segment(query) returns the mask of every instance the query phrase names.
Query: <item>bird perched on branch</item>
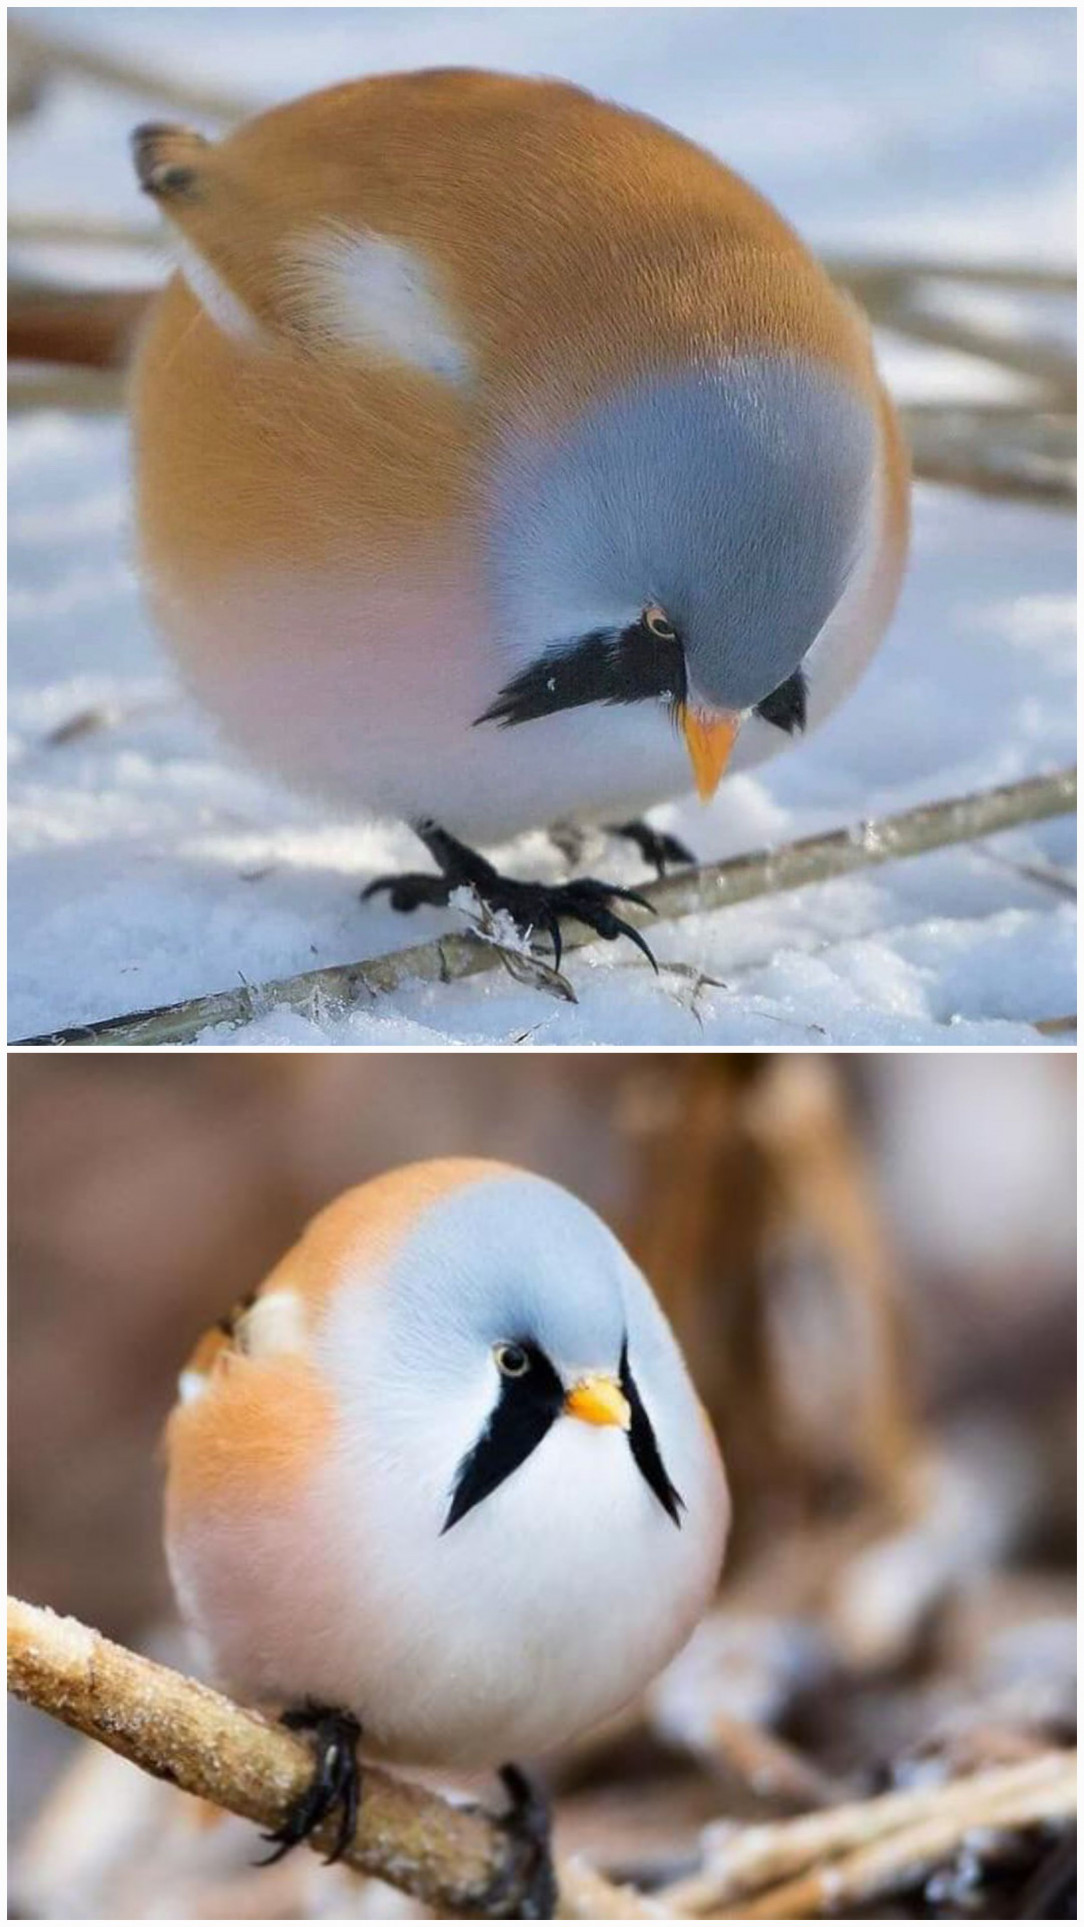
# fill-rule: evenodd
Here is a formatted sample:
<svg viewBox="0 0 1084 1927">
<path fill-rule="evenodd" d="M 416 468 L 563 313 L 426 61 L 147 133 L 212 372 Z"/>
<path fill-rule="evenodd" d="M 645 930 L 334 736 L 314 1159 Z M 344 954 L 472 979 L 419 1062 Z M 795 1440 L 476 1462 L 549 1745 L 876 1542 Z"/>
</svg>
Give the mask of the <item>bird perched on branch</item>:
<svg viewBox="0 0 1084 1927">
<path fill-rule="evenodd" d="M 183 127 L 144 125 L 133 138 L 138 179 L 166 215 L 180 269 L 158 303 L 138 357 L 133 392 L 140 548 L 154 606 L 195 692 L 258 763 L 317 797 L 413 825 L 441 872 L 378 880 L 398 909 L 445 901 L 459 884 L 559 943 L 557 917 L 570 911 L 605 937 L 639 936 L 614 910 L 623 893 L 590 878 L 552 888 L 501 876 L 473 845 L 571 821 L 611 824 L 656 859 L 688 853 L 638 820 L 650 805 L 696 788 L 710 796 L 726 766 L 755 763 L 838 703 L 877 644 L 895 601 L 906 548 L 907 464 L 895 418 L 874 366 L 867 324 L 771 207 L 714 157 L 657 123 L 560 83 L 449 69 L 342 84 L 258 116 L 215 145 Z"/>
<path fill-rule="evenodd" d="M 214 1675 L 237 1695 L 315 1731 L 318 1764 L 310 1792 L 273 1841 L 284 1852 L 340 1805 L 339 1852 L 353 1834 L 358 1798 L 357 1755 L 462 1774 L 556 1747 L 625 1704 L 684 1643 L 716 1585 L 730 1511 L 720 1454 L 669 1327 L 645 1279 L 601 1220 L 560 1186 L 507 1165 L 455 1158 L 406 1166 L 346 1193 L 319 1215 L 258 1291 L 201 1341 L 184 1373 L 168 1429 L 167 1550 L 178 1601 Z M 505 1766 L 510 1826 L 530 1847 L 532 1872 L 526 1917 L 549 1917 L 553 1874 L 538 1804 L 517 1767 Z"/>
</svg>

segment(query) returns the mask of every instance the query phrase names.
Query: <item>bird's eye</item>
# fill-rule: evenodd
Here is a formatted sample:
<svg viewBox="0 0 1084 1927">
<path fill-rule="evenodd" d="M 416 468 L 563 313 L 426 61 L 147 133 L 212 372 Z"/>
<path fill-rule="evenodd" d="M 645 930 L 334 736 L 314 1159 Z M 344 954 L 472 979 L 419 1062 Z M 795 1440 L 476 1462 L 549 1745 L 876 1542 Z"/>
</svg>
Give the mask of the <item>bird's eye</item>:
<svg viewBox="0 0 1084 1927">
<path fill-rule="evenodd" d="M 494 1358 L 500 1372 L 505 1376 L 511 1378 L 522 1378 L 530 1368 L 530 1358 L 525 1348 L 519 1344 L 503 1342 L 494 1346 Z"/>
<path fill-rule="evenodd" d="M 662 608 L 657 605 L 650 605 L 644 612 L 642 620 L 645 626 L 656 639 L 666 642 L 673 642 L 677 640 L 677 634 Z"/>
</svg>

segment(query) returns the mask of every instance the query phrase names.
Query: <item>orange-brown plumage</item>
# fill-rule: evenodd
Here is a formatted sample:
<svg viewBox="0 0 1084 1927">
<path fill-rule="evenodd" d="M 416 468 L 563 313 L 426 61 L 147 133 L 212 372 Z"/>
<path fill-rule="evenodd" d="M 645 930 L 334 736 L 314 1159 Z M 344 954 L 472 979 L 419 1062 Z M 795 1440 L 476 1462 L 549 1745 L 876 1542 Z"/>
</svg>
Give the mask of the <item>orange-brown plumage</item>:
<svg viewBox="0 0 1084 1927">
<path fill-rule="evenodd" d="M 312 1329 L 327 1298 L 349 1280 L 351 1286 L 378 1289 L 386 1282 L 389 1263 L 421 1210 L 464 1184 L 513 1174 L 512 1168 L 487 1159 L 449 1158 L 407 1165 L 348 1190 L 319 1212 L 259 1287 L 199 1338 L 181 1376 L 188 1395 L 174 1409 L 166 1432 L 170 1529 L 180 1528 L 193 1509 L 207 1502 L 240 1510 L 296 1487 L 327 1447 L 333 1416 L 329 1394 L 311 1357 Z M 261 1334 L 258 1309 L 274 1294 L 297 1304 L 298 1317 Z"/>
<path fill-rule="evenodd" d="M 167 1494 L 167 1529 L 183 1531 L 194 1515 L 208 1509 L 218 1513 L 234 1512 L 240 1521 L 252 1507 L 277 1504 L 286 1495 L 292 1495 L 329 1447 L 333 1418 L 329 1398 L 309 1360 L 298 1354 L 252 1359 L 226 1347 L 218 1354 L 205 1395 L 175 1408 L 168 1426 L 166 1444 L 170 1470 Z"/>
<path fill-rule="evenodd" d="M 260 1287 L 195 1348 L 167 1432 L 166 1542 L 178 1600 L 212 1674 L 244 1699 L 272 1710 L 333 1707 L 360 1724 L 365 1754 L 458 1773 L 544 1749 L 616 1709 L 681 1645 L 717 1581 L 729 1509 L 718 1447 L 651 1290 L 602 1222 L 562 1188 L 490 1159 L 453 1158 L 402 1168 L 349 1191 L 321 1212 Z"/>
<path fill-rule="evenodd" d="M 319 797 L 477 842 L 569 819 L 620 820 L 691 787 L 713 788 L 736 739 L 735 768 L 781 748 L 794 722 L 765 720 L 763 704 L 810 669 L 807 716 L 815 724 L 855 680 L 891 613 L 906 545 L 906 463 L 891 405 L 878 381 L 867 322 L 763 197 L 711 155 L 668 128 L 562 83 L 455 70 L 354 81 L 267 112 L 212 146 L 181 130 L 150 128 L 137 137 L 137 168 L 177 236 L 182 273 L 163 294 L 143 340 L 132 387 L 140 547 L 152 602 L 196 693 L 259 763 Z M 654 606 L 671 622 L 679 654 L 645 659 L 643 617 Z M 526 676 L 531 699 L 517 715 L 506 704 Z M 523 928 L 532 920 L 506 890 L 502 903 Z"/>
<path fill-rule="evenodd" d="M 261 115 L 197 158 L 199 189 L 168 204 L 168 214 L 217 269 L 268 334 L 261 354 L 219 332 L 181 282 L 171 285 L 144 346 L 136 379 L 142 522 L 149 560 L 209 571 L 282 550 L 311 565 L 341 560 L 347 538 L 381 561 L 469 504 L 472 472 L 496 420 L 533 415 L 539 390 L 547 397 L 547 431 L 590 399 L 649 368 L 752 347 L 815 354 L 870 397 L 876 385 L 866 327 L 783 220 L 744 181 L 691 142 L 641 115 L 622 111 L 572 86 L 454 70 L 383 77 L 332 88 Z M 407 368 L 321 345 L 302 277 L 288 271 L 290 246 L 319 224 L 351 234 L 368 229 L 409 242 L 439 269 L 440 286 L 478 361 L 479 393 L 469 409 L 449 386 Z M 361 463 L 342 429 L 354 418 L 376 437 Z M 645 295 L 651 300 L 652 332 L 636 326 Z"/>
<path fill-rule="evenodd" d="M 184 1376 L 207 1381 L 216 1391 L 243 1383 L 251 1368 L 264 1363 L 271 1352 L 276 1356 L 307 1356 L 309 1335 L 323 1302 L 348 1278 L 352 1285 L 377 1286 L 385 1280 L 388 1264 L 419 1211 L 456 1188 L 481 1179 L 513 1174 L 513 1167 L 483 1158 L 446 1158 L 417 1162 L 378 1176 L 345 1192 L 316 1214 L 293 1245 L 254 1291 L 245 1294 L 202 1334 L 184 1366 Z M 299 1317 L 286 1345 L 273 1334 L 270 1342 L 261 1340 L 252 1315 L 271 1294 L 286 1295 L 297 1302 Z"/>
</svg>

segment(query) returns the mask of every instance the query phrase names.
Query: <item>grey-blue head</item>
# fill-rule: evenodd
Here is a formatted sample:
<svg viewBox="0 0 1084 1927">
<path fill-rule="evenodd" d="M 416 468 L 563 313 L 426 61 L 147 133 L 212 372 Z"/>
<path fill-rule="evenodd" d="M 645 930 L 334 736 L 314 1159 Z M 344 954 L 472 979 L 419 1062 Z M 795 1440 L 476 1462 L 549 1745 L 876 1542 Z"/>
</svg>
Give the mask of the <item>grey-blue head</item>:
<svg viewBox="0 0 1084 1927">
<path fill-rule="evenodd" d="M 587 1206 L 554 1182 L 508 1168 L 464 1185 L 426 1206 L 395 1254 L 387 1282 L 385 1323 L 366 1348 L 365 1403 L 370 1416 L 377 1401 L 382 1451 L 395 1461 L 400 1437 L 426 1438 L 439 1414 L 439 1435 L 433 1443 L 436 1488 L 447 1531 L 516 1472 L 563 1417 L 623 1430 L 634 1464 L 675 1526 L 680 1524 L 681 1497 L 666 1471 L 651 1422 L 654 1406 L 683 1408 L 688 1396 L 676 1344 L 643 1278 L 613 1234 Z M 338 1375 L 353 1371 L 344 1323 L 323 1340 Z"/>
<path fill-rule="evenodd" d="M 875 421 L 863 399 L 831 372 L 792 357 L 744 356 L 642 379 L 571 422 L 555 438 L 520 439 L 505 453 L 493 494 L 490 555 L 494 601 L 510 673 L 483 720 L 515 725 L 585 702 L 659 701 L 733 719 L 789 687 L 800 692 L 802 661 L 842 596 L 866 540 L 876 457 Z M 788 713 L 785 701 L 772 720 L 801 721 L 800 700 Z"/>
</svg>

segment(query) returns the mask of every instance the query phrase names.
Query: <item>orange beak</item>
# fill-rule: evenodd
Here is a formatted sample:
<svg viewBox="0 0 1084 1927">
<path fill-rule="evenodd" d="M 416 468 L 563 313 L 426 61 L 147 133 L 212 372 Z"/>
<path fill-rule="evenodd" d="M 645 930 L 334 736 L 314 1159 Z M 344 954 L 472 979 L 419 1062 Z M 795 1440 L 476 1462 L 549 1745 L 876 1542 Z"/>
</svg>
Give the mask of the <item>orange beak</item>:
<svg viewBox="0 0 1084 1927">
<path fill-rule="evenodd" d="M 682 727 L 694 775 L 697 792 L 702 801 L 707 801 L 714 795 L 728 762 L 740 728 L 741 718 L 738 714 L 707 715 L 686 707 L 682 716 Z"/>
<path fill-rule="evenodd" d="M 608 1376 L 596 1375 L 581 1380 L 566 1396 L 564 1408 L 569 1415 L 599 1426 L 616 1425 L 627 1432 L 631 1423 L 631 1409 L 627 1399 L 614 1380 Z"/>
</svg>

